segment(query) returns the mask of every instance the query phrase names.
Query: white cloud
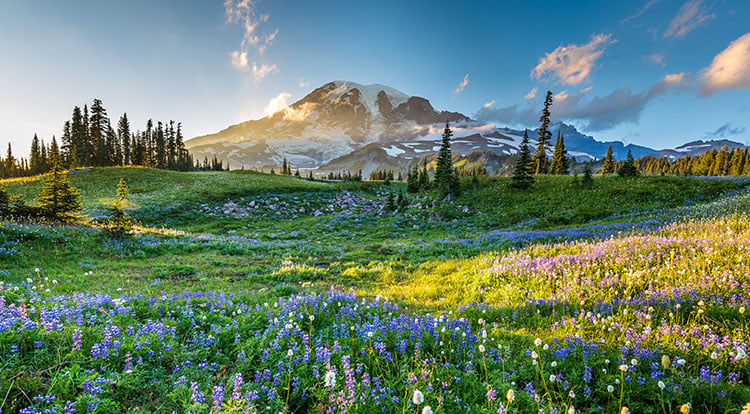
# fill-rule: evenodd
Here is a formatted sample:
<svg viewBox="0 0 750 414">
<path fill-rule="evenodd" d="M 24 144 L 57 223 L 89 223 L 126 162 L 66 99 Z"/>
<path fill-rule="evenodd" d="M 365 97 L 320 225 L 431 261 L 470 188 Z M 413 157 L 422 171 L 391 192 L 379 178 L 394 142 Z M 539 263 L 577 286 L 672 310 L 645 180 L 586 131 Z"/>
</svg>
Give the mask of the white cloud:
<svg viewBox="0 0 750 414">
<path fill-rule="evenodd" d="M 298 87 L 301 88 L 305 88 L 310 85 L 308 81 L 304 81 L 301 77 L 298 82 Z"/>
<path fill-rule="evenodd" d="M 524 97 L 524 98 L 528 100 L 533 99 L 535 98 L 538 90 L 538 86 L 537 88 L 536 86 L 530 90 Z"/>
<path fill-rule="evenodd" d="M 726 49 L 725 49 L 715 56 L 710 66 L 701 71 L 701 93 L 705 95 L 710 95 L 724 89 L 738 89 L 750 87 L 750 32 L 733 41 Z"/>
<path fill-rule="evenodd" d="M 483 109 L 485 109 L 489 108 L 494 105 L 495 101 L 496 100 L 492 100 L 488 102 L 487 101 L 484 105 L 483 103 Z"/>
<path fill-rule="evenodd" d="M 287 108 L 288 106 L 287 100 L 291 97 L 291 93 L 283 92 L 271 99 L 265 108 L 264 111 L 267 116 L 270 116 L 274 114 Z"/>
<path fill-rule="evenodd" d="M 232 66 L 238 69 L 243 70 L 248 68 L 247 52 L 241 52 L 236 50 L 230 53 Z"/>
<path fill-rule="evenodd" d="M 227 24 L 239 24 L 243 29 L 243 36 L 239 50 L 231 53 L 232 65 L 236 68 L 242 70 L 247 69 L 247 56 L 250 49 L 254 49 L 258 55 L 263 55 L 268 46 L 273 42 L 278 33 L 278 29 L 269 30 L 262 33 L 260 27 L 268 22 L 269 18 L 269 14 L 261 14 L 257 13 L 255 5 L 255 0 L 225 0 L 224 5 Z"/>
<path fill-rule="evenodd" d="M 272 65 L 268 65 L 264 63 L 259 66 L 253 62 L 252 68 L 252 72 L 253 76 L 256 82 L 260 82 L 264 77 L 270 74 L 278 71 L 278 67 L 274 64 Z"/>
<path fill-rule="evenodd" d="M 467 73 L 464 78 L 463 80 L 454 91 L 454 96 L 456 96 L 460 94 L 465 88 L 468 84 L 468 78 L 469 74 Z"/>
<path fill-rule="evenodd" d="M 676 16 L 672 19 L 668 28 L 664 33 L 664 37 L 682 38 L 699 26 L 715 17 L 715 14 L 708 12 L 708 8 L 702 5 L 703 0 L 690 0 L 683 5 L 679 10 Z"/>
<path fill-rule="evenodd" d="M 549 73 L 558 79 L 561 83 L 569 85 L 576 85 L 588 79 L 597 61 L 601 56 L 604 50 L 608 45 L 616 42 L 610 34 L 599 34 L 593 36 L 589 42 L 583 45 L 578 45 L 572 44 L 565 46 L 560 46 L 550 53 L 539 59 L 539 63 L 532 71 L 530 77 L 537 79 L 541 79 L 545 74 Z"/>
</svg>

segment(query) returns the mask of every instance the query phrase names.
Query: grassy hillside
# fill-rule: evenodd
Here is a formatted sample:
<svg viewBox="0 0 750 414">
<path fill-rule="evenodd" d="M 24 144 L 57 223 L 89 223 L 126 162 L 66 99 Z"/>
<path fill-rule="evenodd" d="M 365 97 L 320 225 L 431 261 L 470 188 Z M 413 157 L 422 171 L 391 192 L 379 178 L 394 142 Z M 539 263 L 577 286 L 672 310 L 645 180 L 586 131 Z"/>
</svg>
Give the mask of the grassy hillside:
<svg viewBox="0 0 750 414">
<path fill-rule="evenodd" d="M 245 195 L 263 193 L 271 191 L 288 193 L 302 191 L 322 191 L 334 189 L 332 185 L 319 182 L 312 182 L 287 176 L 264 174 L 248 171 L 214 172 L 181 172 L 160 170 L 148 168 L 122 167 L 108 167 L 74 171 L 69 174 L 71 184 L 80 190 L 85 212 L 95 214 L 101 209 L 102 203 L 115 196 L 117 184 L 121 177 L 125 180 L 133 202 L 141 206 L 170 206 L 181 205 L 187 202 L 203 201 L 210 202 Z M 5 180 L 0 181 L 7 189 L 10 195 L 22 195 L 28 203 L 34 204 L 46 176 L 37 176 L 29 178 Z"/>
</svg>

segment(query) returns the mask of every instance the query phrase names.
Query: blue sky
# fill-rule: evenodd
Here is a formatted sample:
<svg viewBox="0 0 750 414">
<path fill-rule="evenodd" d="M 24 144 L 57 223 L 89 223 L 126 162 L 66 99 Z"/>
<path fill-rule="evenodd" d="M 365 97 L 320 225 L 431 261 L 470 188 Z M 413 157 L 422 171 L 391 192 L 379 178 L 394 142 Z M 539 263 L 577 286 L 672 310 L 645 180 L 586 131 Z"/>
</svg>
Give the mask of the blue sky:
<svg viewBox="0 0 750 414">
<path fill-rule="evenodd" d="M 135 1 L 123 2 L 10 1 L 4 4 L 0 19 L 0 146 L 11 140 L 18 154 L 26 154 L 34 132 L 46 139 L 59 134 L 74 105 L 100 98 L 114 120 L 126 110 L 134 126 L 141 129 L 147 118 L 182 121 L 188 137 L 214 132 L 236 123 L 261 117 L 270 109 L 293 102 L 327 81 L 342 79 L 366 84 L 378 83 L 430 99 L 436 108 L 463 112 L 479 120 L 514 126 L 536 126 L 544 93 L 550 89 L 556 96 L 551 114 L 602 140 L 619 140 L 662 149 L 695 139 L 726 138 L 747 143 L 750 139 L 750 2 L 739 0 L 682 0 L 489 2 L 403 1 L 354 2 L 350 1 Z"/>
</svg>

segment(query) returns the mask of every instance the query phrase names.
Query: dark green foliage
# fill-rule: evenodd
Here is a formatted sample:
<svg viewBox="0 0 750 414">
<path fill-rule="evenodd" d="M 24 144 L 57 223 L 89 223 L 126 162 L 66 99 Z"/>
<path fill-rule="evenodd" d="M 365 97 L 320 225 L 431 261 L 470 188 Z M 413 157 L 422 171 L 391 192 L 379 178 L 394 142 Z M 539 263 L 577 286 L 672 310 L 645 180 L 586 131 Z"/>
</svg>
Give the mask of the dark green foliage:
<svg viewBox="0 0 750 414">
<path fill-rule="evenodd" d="M 419 181 L 419 172 L 418 165 L 409 168 L 407 175 L 407 192 L 411 193 L 415 193 L 419 192 L 420 188 Z"/>
<path fill-rule="evenodd" d="M 5 188 L 1 183 L 0 185 L 0 216 L 4 215 L 7 211 L 9 207 L 9 203 L 10 199 L 6 189 Z"/>
<path fill-rule="evenodd" d="M 558 130 L 557 139 L 555 146 L 552 162 L 550 168 L 550 173 L 557 175 L 569 175 L 569 160 L 567 156 L 567 151 L 564 144 L 564 140 L 563 135 L 560 130 Z"/>
<path fill-rule="evenodd" d="M 618 173 L 621 177 L 628 178 L 632 178 L 637 177 L 638 173 L 637 167 L 635 165 L 634 159 L 630 150 L 629 149 L 626 159 L 621 167 L 619 168 Z"/>
<path fill-rule="evenodd" d="M 56 220 L 66 221 L 77 218 L 82 206 L 81 203 L 81 197 L 78 190 L 72 186 L 68 180 L 67 173 L 62 171 L 60 167 L 59 162 L 55 162 L 50 175 L 47 179 L 37 199 L 40 211 L 47 217 Z"/>
<path fill-rule="evenodd" d="M 512 178 L 512 184 L 515 188 L 526 189 L 530 187 L 534 182 L 534 178 L 531 171 L 532 163 L 532 159 L 530 151 L 528 135 L 528 130 L 525 130 L 522 142 Z"/>
<path fill-rule="evenodd" d="M 400 191 L 397 198 L 396 202 L 399 209 L 403 211 L 407 208 L 409 203 L 406 194 L 405 195 L 403 191 Z"/>
<path fill-rule="evenodd" d="M 551 133 L 548 128 L 550 121 L 550 108 L 553 102 L 552 91 L 547 91 L 542 115 L 539 120 L 541 123 L 538 134 L 539 134 L 536 152 L 533 159 L 535 174 L 547 174 L 549 166 L 546 151 L 549 146 L 549 141 L 551 138 Z"/>
<path fill-rule="evenodd" d="M 581 180 L 581 187 L 585 189 L 589 189 L 593 187 L 593 183 L 592 170 L 591 166 L 589 162 L 586 162 L 584 166 L 583 175 L 582 179 Z"/>
<path fill-rule="evenodd" d="M 606 153 L 603 164 L 600 171 L 603 174 L 611 174 L 615 172 L 615 161 L 613 155 L 612 149 L 612 145 L 610 144 Z"/>
<path fill-rule="evenodd" d="M 394 195 L 392 191 L 389 191 L 384 205 L 384 210 L 388 212 L 394 212 L 397 208 L 396 199 L 395 201 Z"/>
<path fill-rule="evenodd" d="M 459 183 L 457 174 L 452 165 L 452 154 L 450 140 L 453 134 L 447 122 L 442 137 L 442 143 L 441 148 L 438 153 L 437 164 L 435 175 L 435 181 L 438 191 L 438 195 L 439 199 L 449 199 L 458 195 L 459 191 Z"/>
<path fill-rule="evenodd" d="M 418 177 L 418 185 L 419 189 L 427 190 L 431 187 L 431 182 L 427 167 L 427 160 L 425 159 L 423 163 L 423 169 L 419 172 Z"/>
</svg>

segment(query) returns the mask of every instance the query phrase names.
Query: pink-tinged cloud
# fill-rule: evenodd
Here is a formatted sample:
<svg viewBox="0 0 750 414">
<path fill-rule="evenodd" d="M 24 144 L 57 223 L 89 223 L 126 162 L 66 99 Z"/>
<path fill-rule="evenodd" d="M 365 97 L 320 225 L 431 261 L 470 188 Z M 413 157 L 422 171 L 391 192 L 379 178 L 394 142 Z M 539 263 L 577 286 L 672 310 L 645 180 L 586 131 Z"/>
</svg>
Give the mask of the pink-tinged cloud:
<svg viewBox="0 0 750 414">
<path fill-rule="evenodd" d="M 541 79 L 544 75 L 549 74 L 565 85 L 577 85 L 587 80 L 591 74 L 594 67 L 608 45 L 616 42 L 610 34 L 599 34 L 593 36 L 588 43 L 581 45 L 572 44 L 565 46 L 560 46 L 540 59 L 538 64 L 531 72 L 531 77 L 537 79 Z"/>
<path fill-rule="evenodd" d="M 530 90 L 524 97 L 524 98 L 528 100 L 533 99 L 535 98 L 538 90 L 538 86 L 537 88 L 536 86 Z"/>
<path fill-rule="evenodd" d="M 259 66 L 253 62 L 252 68 L 252 72 L 253 76 L 256 82 L 260 82 L 263 78 L 270 74 L 278 71 L 278 67 L 274 64 L 272 65 L 262 64 Z"/>
<path fill-rule="evenodd" d="M 704 95 L 711 95 L 721 90 L 730 89 L 740 89 L 750 87 L 750 32 L 733 41 L 726 49 L 725 49 L 715 56 L 710 66 L 701 71 L 701 93 Z"/>
<path fill-rule="evenodd" d="M 456 96 L 463 92 L 463 91 L 468 84 L 469 83 L 468 78 L 469 74 L 467 73 L 460 84 L 458 86 L 454 91 L 454 96 Z"/>
<path fill-rule="evenodd" d="M 714 18 L 715 14 L 709 12 L 707 7 L 703 6 L 703 0 L 692 0 L 685 3 L 679 10 L 676 16 L 672 19 L 668 28 L 664 33 L 664 37 L 682 38 L 698 27 Z"/>
</svg>

